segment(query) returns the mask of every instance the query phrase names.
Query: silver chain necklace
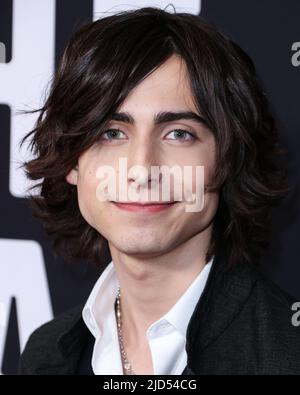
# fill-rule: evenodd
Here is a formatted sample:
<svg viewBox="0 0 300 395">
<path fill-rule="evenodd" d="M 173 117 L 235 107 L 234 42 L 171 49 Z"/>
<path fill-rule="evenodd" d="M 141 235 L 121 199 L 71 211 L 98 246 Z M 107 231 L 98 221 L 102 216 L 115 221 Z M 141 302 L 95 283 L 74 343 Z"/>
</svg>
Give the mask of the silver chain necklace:
<svg viewBox="0 0 300 395">
<path fill-rule="evenodd" d="M 120 345 L 122 362 L 123 370 L 125 375 L 134 375 L 136 374 L 132 369 L 131 365 L 128 361 L 125 351 L 123 340 L 121 324 L 121 318 L 120 297 L 120 288 L 119 286 L 116 301 L 116 308 L 117 324 L 119 340 Z"/>
</svg>

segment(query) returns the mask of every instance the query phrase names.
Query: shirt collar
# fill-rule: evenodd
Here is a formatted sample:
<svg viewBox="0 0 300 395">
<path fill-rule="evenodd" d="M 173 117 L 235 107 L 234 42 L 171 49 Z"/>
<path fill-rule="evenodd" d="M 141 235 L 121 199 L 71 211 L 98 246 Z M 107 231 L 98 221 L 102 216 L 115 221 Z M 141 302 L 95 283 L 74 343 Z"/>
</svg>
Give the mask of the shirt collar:
<svg viewBox="0 0 300 395">
<path fill-rule="evenodd" d="M 160 319 L 151 325 L 150 328 L 160 322 L 167 322 L 173 326 L 177 330 L 185 337 L 188 324 L 197 303 L 200 298 L 203 291 L 213 262 L 213 257 L 204 267 L 187 289 L 181 296 L 169 311 Z"/>
<path fill-rule="evenodd" d="M 86 325 L 95 338 L 99 337 L 102 333 L 103 323 L 105 319 L 112 311 L 117 294 L 119 283 L 117 278 L 113 261 L 111 261 L 102 273 L 95 284 L 82 312 L 82 317 Z M 166 324 L 170 324 L 185 337 L 187 327 L 189 320 L 202 293 L 206 283 L 211 267 L 214 258 L 212 258 L 204 267 L 181 297 L 177 301 L 169 311 L 165 315 L 155 322 L 151 324 L 147 331 L 149 331 Z"/>
<path fill-rule="evenodd" d="M 116 275 L 113 261 L 111 261 L 104 270 L 96 282 L 91 292 L 83 309 L 82 313 L 82 317 L 86 325 L 96 339 L 102 332 L 103 321 L 111 312 L 113 308 L 115 299 L 116 299 L 119 283 Z"/>
</svg>

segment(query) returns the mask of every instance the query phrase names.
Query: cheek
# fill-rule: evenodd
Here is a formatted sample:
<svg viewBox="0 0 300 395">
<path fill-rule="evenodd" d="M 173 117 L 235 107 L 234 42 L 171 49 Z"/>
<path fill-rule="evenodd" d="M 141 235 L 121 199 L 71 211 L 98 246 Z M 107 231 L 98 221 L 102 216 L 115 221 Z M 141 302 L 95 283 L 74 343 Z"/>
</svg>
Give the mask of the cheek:
<svg viewBox="0 0 300 395">
<path fill-rule="evenodd" d="M 96 194 L 97 182 L 96 174 L 92 166 L 79 172 L 78 182 L 77 186 L 78 198 L 79 207 L 82 215 L 89 224 L 93 226 L 95 216 L 95 212 L 97 204 Z"/>
<path fill-rule="evenodd" d="M 192 166 L 192 170 L 186 173 L 187 177 L 184 177 L 184 181 L 187 180 L 185 189 L 191 190 L 194 194 L 200 187 L 209 185 L 213 177 L 215 169 L 215 160 L 213 154 L 207 153 L 202 156 L 201 161 L 196 160 Z"/>
<path fill-rule="evenodd" d="M 204 182 L 206 186 L 210 183 L 215 171 L 215 146 L 213 142 L 211 142 L 208 146 L 203 156 L 203 164 L 202 162 L 204 169 Z"/>
<path fill-rule="evenodd" d="M 185 196 L 187 199 L 197 200 L 199 206 L 201 206 L 200 202 L 206 194 L 204 188 L 210 184 L 214 174 L 215 168 L 215 158 L 214 153 L 211 149 L 207 149 L 207 151 L 201 153 L 201 160 L 199 160 L 199 154 L 195 156 L 195 160 L 193 161 L 192 170 L 187 173 L 188 177 L 184 176 L 184 187 Z"/>
<path fill-rule="evenodd" d="M 193 219 L 194 222 L 205 226 L 209 224 L 214 218 L 216 214 L 218 206 L 219 198 L 217 193 L 206 193 L 204 196 L 204 203 L 203 207 L 199 202 L 199 211 L 197 211 L 197 209 L 198 205 L 196 203 L 194 206 L 196 210 L 195 211 L 192 215 L 194 214 Z"/>
</svg>

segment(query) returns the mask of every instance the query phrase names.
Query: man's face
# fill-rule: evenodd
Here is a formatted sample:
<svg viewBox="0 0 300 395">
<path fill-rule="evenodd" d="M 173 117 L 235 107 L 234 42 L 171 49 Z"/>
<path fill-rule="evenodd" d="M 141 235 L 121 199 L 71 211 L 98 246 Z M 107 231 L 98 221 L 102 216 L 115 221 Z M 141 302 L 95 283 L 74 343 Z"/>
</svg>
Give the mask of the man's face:
<svg viewBox="0 0 300 395">
<path fill-rule="evenodd" d="M 202 211 L 187 212 L 184 193 L 181 200 L 163 210 L 154 211 L 148 210 L 126 210 L 116 205 L 113 201 L 132 202 L 128 199 L 113 198 L 101 202 L 97 196 L 97 189 L 100 181 L 97 177 L 97 170 L 103 166 L 111 166 L 119 177 L 119 158 L 127 158 L 127 169 L 135 165 L 143 166 L 150 171 L 151 166 L 179 166 L 182 170 L 186 166 L 193 167 L 192 192 L 195 192 L 196 178 L 195 166 L 204 166 L 204 184 L 209 185 L 215 170 L 215 140 L 211 131 L 201 123 L 191 119 L 183 119 L 154 125 L 155 114 L 162 112 L 184 112 L 191 111 L 199 114 L 194 105 L 184 62 L 178 56 L 173 56 L 143 81 L 130 93 L 117 112 L 128 113 L 134 119 L 134 124 L 118 120 L 111 120 L 105 133 L 97 143 L 82 154 L 78 161 L 78 168 L 71 171 L 66 178 L 68 182 L 77 185 L 80 211 L 87 222 L 108 240 L 109 245 L 121 252 L 131 255 L 144 256 L 159 256 L 172 250 L 204 230 L 212 221 L 218 205 L 218 193 L 205 192 Z M 140 202 L 150 202 L 151 182 L 134 184 L 134 178 L 127 177 L 126 182 L 129 187 L 136 184 Z M 170 187 L 170 201 L 175 201 L 174 187 Z M 110 129 L 117 129 L 116 133 Z M 158 201 L 164 200 L 160 197 Z"/>
</svg>

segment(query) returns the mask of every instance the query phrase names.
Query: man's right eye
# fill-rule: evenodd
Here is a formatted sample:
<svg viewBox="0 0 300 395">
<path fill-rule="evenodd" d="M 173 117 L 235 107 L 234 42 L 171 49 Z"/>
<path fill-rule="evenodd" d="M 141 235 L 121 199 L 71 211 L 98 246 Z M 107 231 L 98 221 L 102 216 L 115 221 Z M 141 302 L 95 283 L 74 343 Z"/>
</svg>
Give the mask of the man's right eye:
<svg viewBox="0 0 300 395">
<path fill-rule="evenodd" d="M 124 139 L 121 137 L 122 133 L 125 137 L 125 135 L 121 130 L 117 129 L 109 129 L 105 131 L 101 134 L 101 139 L 106 140 L 111 140 L 118 139 L 116 140 Z"/>
</svg>

